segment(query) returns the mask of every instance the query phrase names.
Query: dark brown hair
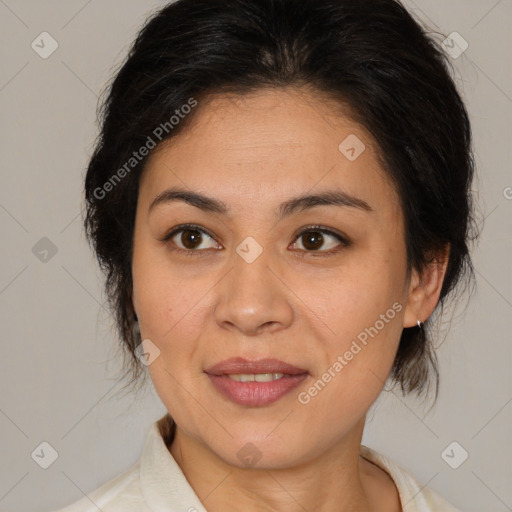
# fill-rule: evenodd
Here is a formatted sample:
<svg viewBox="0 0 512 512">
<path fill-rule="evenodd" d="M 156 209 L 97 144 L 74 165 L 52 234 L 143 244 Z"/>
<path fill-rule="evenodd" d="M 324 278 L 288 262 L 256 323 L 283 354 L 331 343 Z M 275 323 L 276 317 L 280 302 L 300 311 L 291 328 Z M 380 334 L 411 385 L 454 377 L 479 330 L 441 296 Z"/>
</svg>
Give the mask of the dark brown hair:
<svg viewBox="0 0 512 512">
<path fill-rule="evenodd" d="M 106 277 L 106 292 L 128 360 L 126 371 L 134 383 L 146 372 L 135 351 L 141 340 L 134 328 L 131 264 L 134 224 L 140 176 L 148 156 L 139 154 L 139 149 L 171 138 L 185 129 L 194 114 L 193 104 L 214 93 L 246 94 L 264 87 L 307 86 L 349 105 L 356 121 L 366 128 L 377 142 L 384 167 L 397 188 L 405 219 L 408 269 L 423 270 L 436 252 L 450 243 L 449 260 L 438 307 L 442 309 L 446 299 L 458 283 L 475 281 L 467 243 L 477 237 L 473 216 L 471 186 L 474 171 L 469 117 L 449 71 L 449 64 L 434 36 L 428 35 L 397 0 L 179 0 L 157 11 L 140 30 L 127 58 L 114 77 L 100 111 L 101 130 L 85 179 L 86 216 L 85 229 Z M 391 375 L 404 393 L 415 392 L 420 395 L 430 383 L 429 375 L 434 372 L 437 398 L 439 378 L 429 319 L 422 328 L 404 328 Z"/>
</svg>

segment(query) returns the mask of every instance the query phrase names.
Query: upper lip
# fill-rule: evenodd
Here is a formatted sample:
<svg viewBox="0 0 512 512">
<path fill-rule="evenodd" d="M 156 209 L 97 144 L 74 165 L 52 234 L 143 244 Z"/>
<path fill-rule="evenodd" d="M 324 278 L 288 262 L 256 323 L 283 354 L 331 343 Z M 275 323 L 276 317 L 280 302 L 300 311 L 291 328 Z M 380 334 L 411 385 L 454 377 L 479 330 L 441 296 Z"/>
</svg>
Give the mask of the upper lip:
<svg viewBox="0 0 512 512">
<path fill-rule="evenodd" d="M 212 375 L 247 374 L 280 373 L 292 375 L 296 375 L 308 373 L 308 371 L 277 359 L 272 359 L 248 360 L 241 357 L 235 357 L 220 362 L 208 368 L 205 372 Z"/>
</svg>

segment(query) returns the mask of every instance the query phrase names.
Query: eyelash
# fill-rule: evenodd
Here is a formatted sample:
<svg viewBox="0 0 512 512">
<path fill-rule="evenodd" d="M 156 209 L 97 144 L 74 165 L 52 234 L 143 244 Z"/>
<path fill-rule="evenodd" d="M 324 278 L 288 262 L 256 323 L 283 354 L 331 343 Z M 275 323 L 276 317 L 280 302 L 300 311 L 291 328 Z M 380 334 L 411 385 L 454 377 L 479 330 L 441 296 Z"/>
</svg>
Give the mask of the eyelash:
<svg viewBox="0 0 512 512">
<path fill-rule="evenodd" d="M 313 225 L 305 228 L 296 235 L 294 239 L 294 244 L 303 234 L 310 232 L 318 232 L 332 236 L 341 242 L 345 248 L 351 245 L 351 243 L 347 237 L 337 233 L 324 226 L 318 225 Z M 183 231 L 188 230 L 197 231 L 208 236 L 213 239 L 216 239 L 203 228 L 194 224 L 185 224 L 175 227 L 164 236 L 160 241 L 163 242 L 168 242 L 177 234 Z M 300 257 L 305 257 L 306 255 L 310 255 L 314 257 L 322 257 L 333 256 L 342 249 L 337 248 L 326 251 L 314 251 L 300 250 L 296 251 Z M 174 245 L 172 251 L 190 256 L 204 256 L 205 250 L 201 250 L 183 249 Z"/>
</svg>

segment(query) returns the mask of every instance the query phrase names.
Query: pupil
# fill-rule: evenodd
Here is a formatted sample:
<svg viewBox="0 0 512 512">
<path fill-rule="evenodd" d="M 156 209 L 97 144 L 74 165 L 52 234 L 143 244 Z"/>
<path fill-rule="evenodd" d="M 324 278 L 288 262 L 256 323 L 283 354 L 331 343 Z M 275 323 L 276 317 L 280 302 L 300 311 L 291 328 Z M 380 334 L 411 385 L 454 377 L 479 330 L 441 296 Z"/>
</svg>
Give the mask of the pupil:
<svg viewBox="0 0 512 512">
<path fill-rule="evenodd" d="M 196 230 L 192 230 L 188 229 L 190 230 L 184 230 L 182 234 L 182 240 L 181 240 L 183 244 L 187 249 L 191 249 L 195 248 L 194 242 L 198 245 L 200 244 L 201 238 L 201 233 Z M 190 242 L 192 246 L 187 245 L 189 244 Z"/>
<path fill-rule="evenodd" d="M 303 244 L 306 249 L 317 249 L 322 245 L 323 239 L 323 235 L 318 232 L 309 232 L 309 234 L 307 235 L 303 235 Z M 306 243 L 304 243 L 304 236 L 306 240 Z"/>
</svg>

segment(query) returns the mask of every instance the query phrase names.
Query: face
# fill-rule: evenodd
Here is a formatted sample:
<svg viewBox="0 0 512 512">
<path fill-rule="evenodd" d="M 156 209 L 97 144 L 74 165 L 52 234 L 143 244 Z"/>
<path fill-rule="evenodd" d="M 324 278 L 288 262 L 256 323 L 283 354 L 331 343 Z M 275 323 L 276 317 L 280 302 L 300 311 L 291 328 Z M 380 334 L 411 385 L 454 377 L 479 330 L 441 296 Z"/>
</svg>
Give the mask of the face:
<svg viewBox="0 0 512 512">
<path fill-rule="evenodd" d="M 262 465 L 275 468 L 302 463 L 328 451 L 363 423 L 366 412 L 378 396 L 391 369 L 404 322 L 408 292 L 404 222 L 395 190 L 378 161 L 377 148 L 368 133 L 340 111 L 340 106 L 301 90 L 260 91 L 243 97 L 217 96 L 198 106 L 192 124 L 151 155 L 141 179 L 135 225 L 133 263 L 133 301 L 143 339 L 151 341 L 149 351 L 157 355 L 148 368 L 158 394 L 183 434 L 207 447 L 226 463 L 242 467 L 244 452 L 261 458 Z M 222 374 L 284 373 L 282 377 L 270 382 L 239 382 L 240 377 L 213 375 L 212 367 L 234 357 L 254 362 L 273 358 L 294 367 L 224 366 Z M 176 196 L 176 190 L 209 198 L 201 201 Z M 302 196 L 319 196 L 331 194 L 323 198 L 292 201 Z"/>
</svg>

